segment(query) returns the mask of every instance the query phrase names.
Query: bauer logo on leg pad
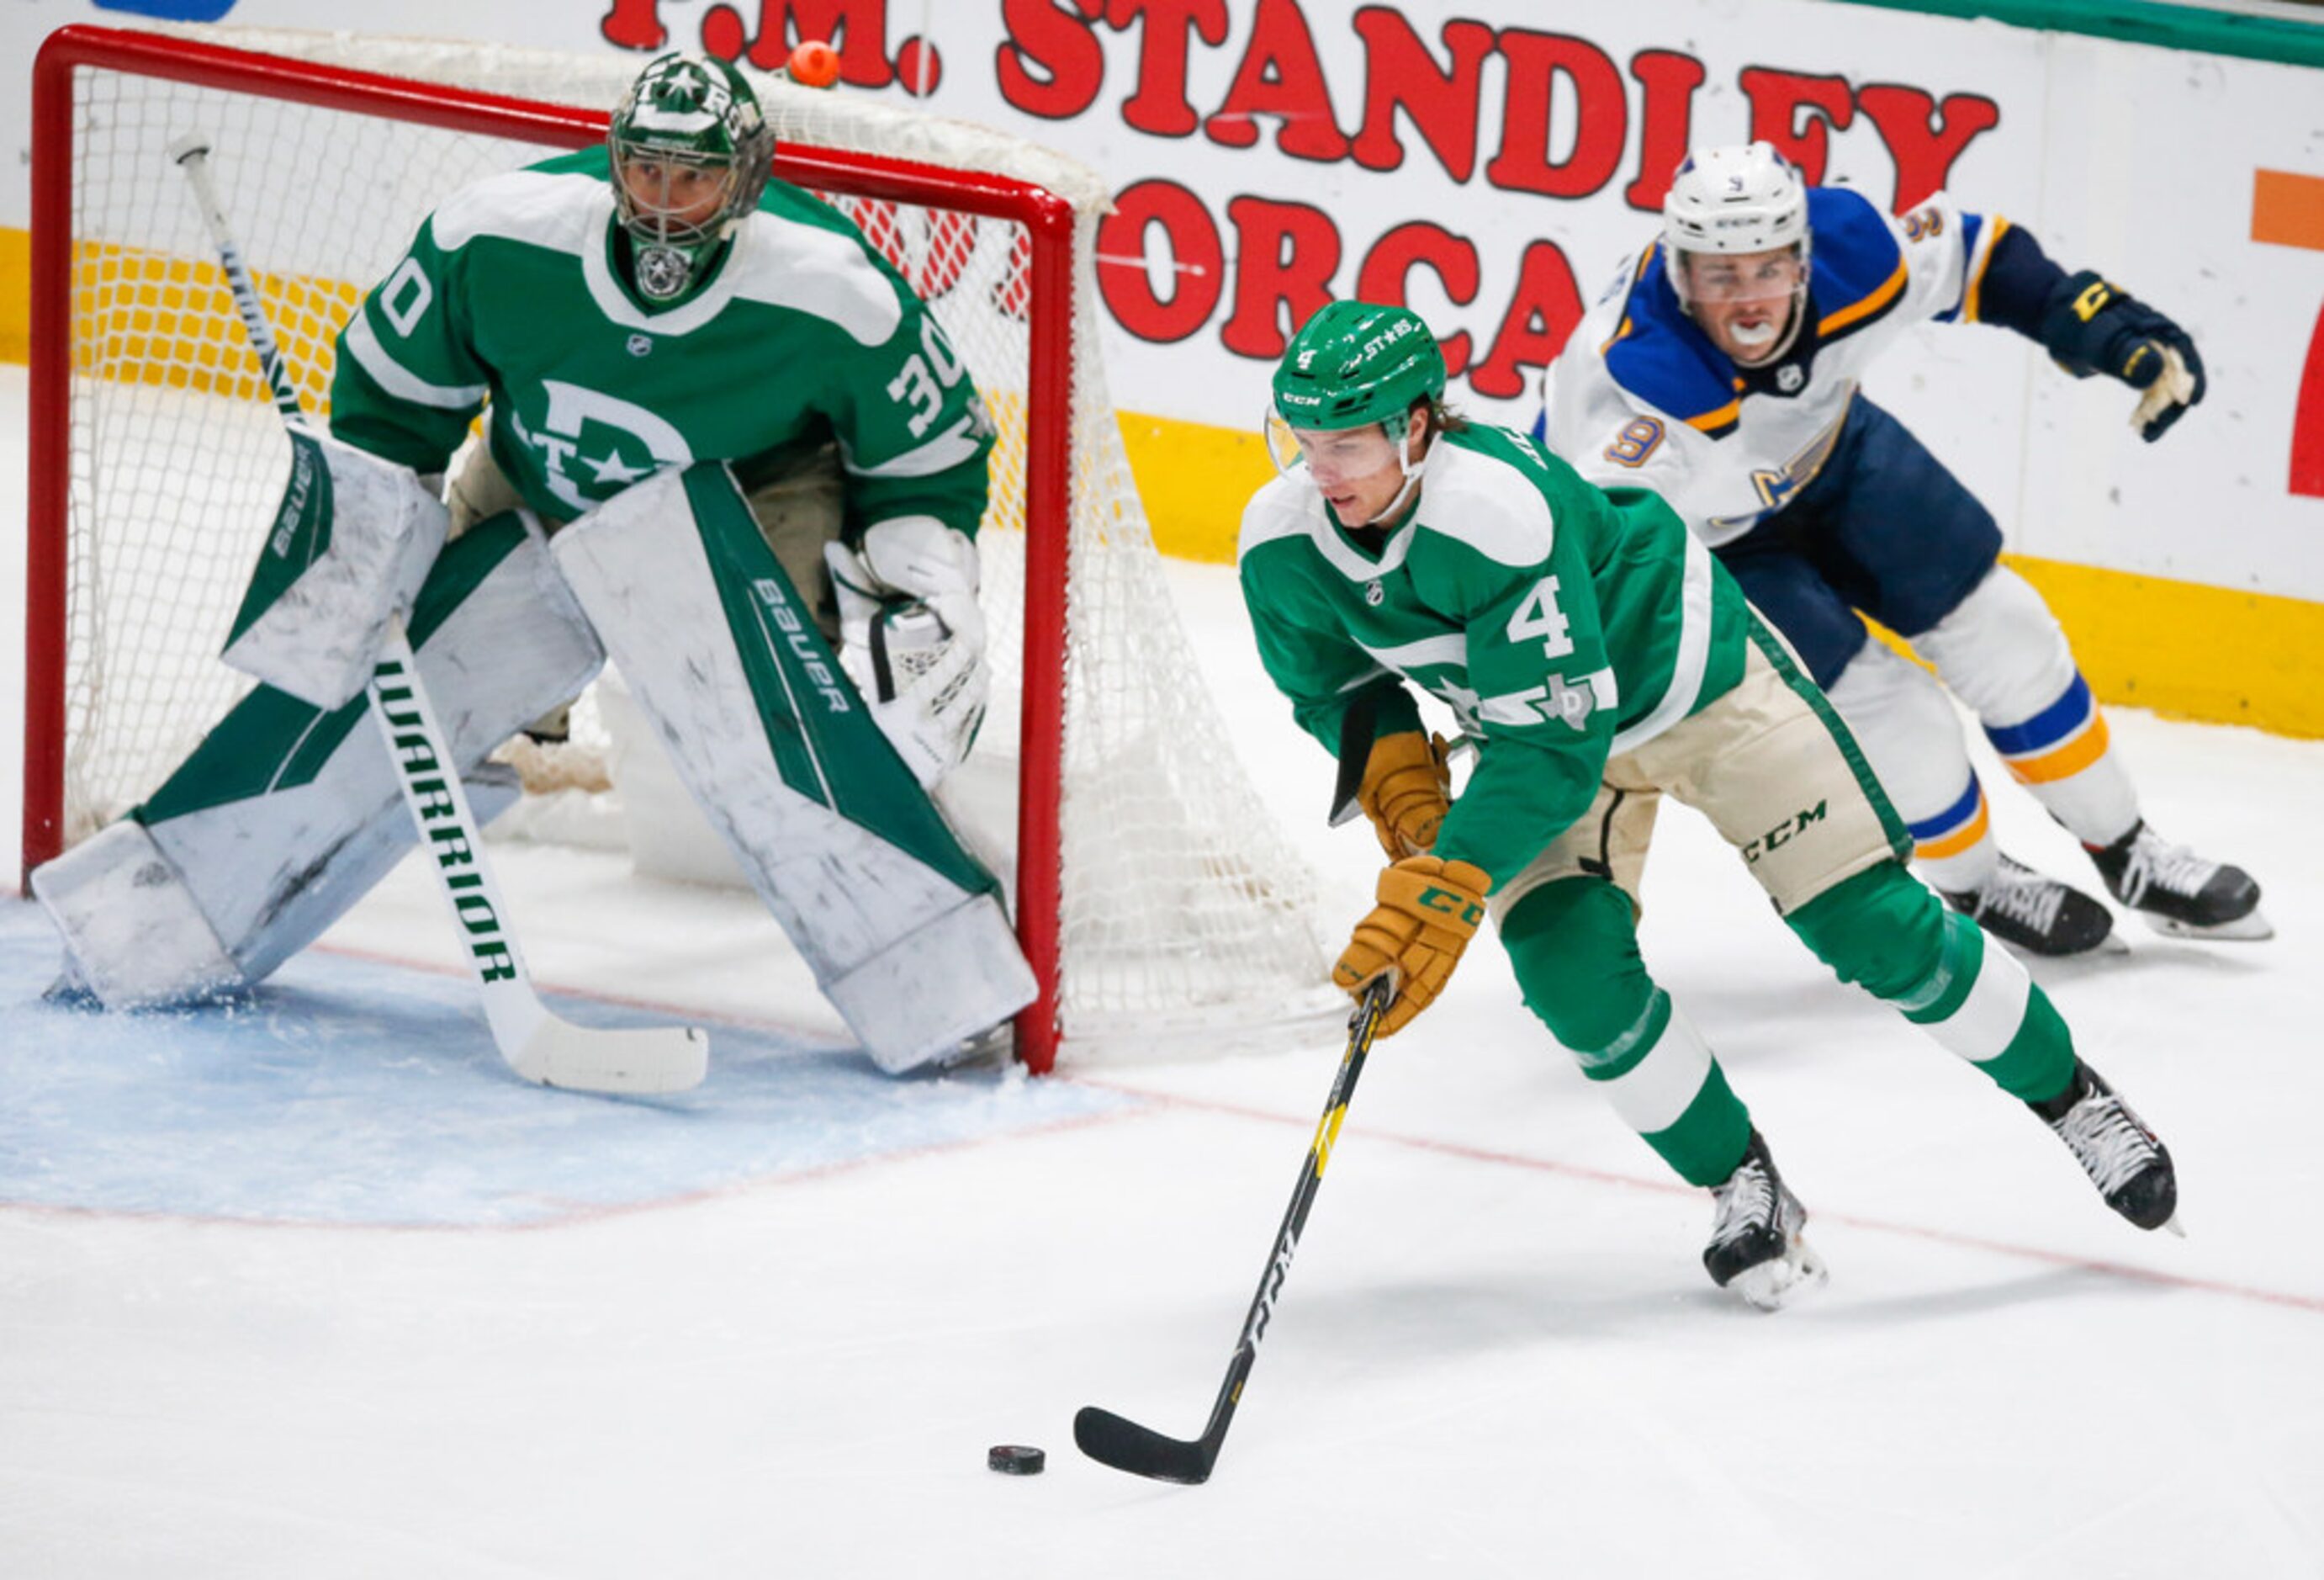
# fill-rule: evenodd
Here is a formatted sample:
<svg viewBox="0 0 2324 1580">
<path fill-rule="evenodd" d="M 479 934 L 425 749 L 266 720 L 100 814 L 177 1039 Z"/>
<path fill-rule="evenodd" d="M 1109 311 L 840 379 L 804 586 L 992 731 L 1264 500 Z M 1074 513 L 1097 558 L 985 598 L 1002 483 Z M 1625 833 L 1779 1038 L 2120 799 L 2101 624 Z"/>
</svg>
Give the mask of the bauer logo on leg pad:
<svg viewBox="0 0 2324 1580">
<path fill-rule="evenodd" d="M 752 590 L 767 609 L 788 648 L 831 714 L 846 714 L 853 709 L 849 688 L 822 655 L 827 651 L 781 584 L 772 577 L 753 578 Z"/>
</svg>

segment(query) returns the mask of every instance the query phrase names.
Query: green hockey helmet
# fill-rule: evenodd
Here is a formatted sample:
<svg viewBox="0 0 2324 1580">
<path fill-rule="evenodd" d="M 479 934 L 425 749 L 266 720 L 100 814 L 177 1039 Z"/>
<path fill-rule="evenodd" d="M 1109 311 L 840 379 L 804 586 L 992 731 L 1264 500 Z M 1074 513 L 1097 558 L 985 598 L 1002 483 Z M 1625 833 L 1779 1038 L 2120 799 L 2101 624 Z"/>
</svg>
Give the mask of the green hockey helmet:
<svg viewBox="0 0 2324 1580">
<path fill-rule="evenodd" d="M 1335 300 L 1315 312 L 1290 341 L 1273 377 L 1274 408 L 1283 423 L 1293 429 L 1333 430 L 1380 423 L 1397 445 L 1405 439 L 1409 411 L 1415 402 L 1440 400 L 1447 384 L 1446 365 L 1433 335 L 1420 317 L 1407 309 Z"/>
<path fill-rule="evenodd" d="M 683 293 L 737 225 L 754 209 L 768 180 L 776 139 L 748 82 L 732 65 L 711 55 L 687 51 L 665 54 L 646 66 L 612 114 L 608 134 L 617 212 L 635 247 L 636 282 L 643 295 L 665 300 Z"/>
</svg>

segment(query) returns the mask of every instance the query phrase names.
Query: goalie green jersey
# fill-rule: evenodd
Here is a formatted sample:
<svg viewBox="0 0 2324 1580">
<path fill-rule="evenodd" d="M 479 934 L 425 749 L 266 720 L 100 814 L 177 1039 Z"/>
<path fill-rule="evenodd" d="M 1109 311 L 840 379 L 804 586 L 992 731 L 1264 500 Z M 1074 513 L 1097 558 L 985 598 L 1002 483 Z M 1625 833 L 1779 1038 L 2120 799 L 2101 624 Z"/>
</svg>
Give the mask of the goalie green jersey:
<svg viewBox="0 0 2324 1580">
<path fill-rule="evenodd" d="M 681 298 L 651 306 L 629 285 L 605 152 L 597 148 L 481 181 L 456 193 L 426 219 L 406 256 L 367 297 L 339 337 L 330 426 L 341 439 L 426 474 L 442 471 L 483 406 L 492 456 L 530 507 L 555 521 L 570 520 L 659 468 L 710 458 L 731 462 L 747 488 L 834 440 L 847 478 L 846 534 L 889 517 L 927 514 L 973 535 L 984 508 L 991 428 L 968 373 L 926 306 L 848 220 L 807 192 L 772 181 L 715 269 Z"/>
<path fill-rule="evenodd" d="M 1475 864 L 1503 883 L 1591 806 L 1609 755 L 1635 749 L 1732 688 L 1742 675 L 1751 614 L 1738 587 L 1659 496 L 1642 490 L 1599 490 L 1531 441 L 1510 430 L 1471 425 L 1440 436 L 1431 449 L 1416 510 L 1390 533 L 1353 533 L 1340 526 L 1303 468 L 1274 481 L 1254 496 L 1242 520 L 1239 572 L 1263 663 L 1304 729 L 1335 753 L 1346 710 L 1367 692 L 1379 691 L 1377 735 L 1419 727 L 1419 711 L 1406 682 L 1445 701 L 1480 749 L 1475 769 L 1442 828 L 1434 854 Z"/>
</svg>

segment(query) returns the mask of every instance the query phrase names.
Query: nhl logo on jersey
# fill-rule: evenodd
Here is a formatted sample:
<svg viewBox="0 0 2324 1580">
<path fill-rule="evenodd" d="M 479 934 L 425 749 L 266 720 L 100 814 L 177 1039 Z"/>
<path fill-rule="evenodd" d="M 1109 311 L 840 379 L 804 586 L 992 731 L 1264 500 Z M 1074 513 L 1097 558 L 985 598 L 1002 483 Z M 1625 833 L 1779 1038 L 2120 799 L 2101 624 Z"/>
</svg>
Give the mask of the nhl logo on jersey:
<svg viewBox="0 0 2324 1580">
<path fill-rule="evenodd" d="M 1381 582 L 1376 579 L 1367 585 L 1364 595 L 1365 601 L 1368 606 L 1378 608 L 1383 604 L 1385 596 L 1384 587 Z"/>
<path fill-rule="evenodd" d="M 1803 371 L 1797 364 L 1786 364 L 1777 370 L 1776 382 L 1781 392 L 1787 394 L 1796 393 L 1803 386 L 1805 377 Z"/>
<path fill-rule="evenodd" d="M 626 339 L 625 347 L 629 354 L 634 357 L 644 357 L 653 350 L 654 343 L 650 336 L 641 333 L 633 333 Z"/>
</svg>

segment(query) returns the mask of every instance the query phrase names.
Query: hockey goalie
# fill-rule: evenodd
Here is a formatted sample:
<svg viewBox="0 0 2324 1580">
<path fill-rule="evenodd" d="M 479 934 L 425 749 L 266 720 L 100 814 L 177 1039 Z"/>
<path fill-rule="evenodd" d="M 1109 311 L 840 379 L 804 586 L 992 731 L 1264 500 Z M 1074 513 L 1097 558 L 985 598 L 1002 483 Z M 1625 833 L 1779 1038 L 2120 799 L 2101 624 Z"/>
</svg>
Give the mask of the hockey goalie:
<svg viewBox="0 0 2324 1580">
<path fill-rule="evenodd" d="M 329 437 L 294 432 L 291 483 L 226 656 L 263 681 L 141 806 L 32 876 L 67 948 L 66 984 L 113 1009 L 185 1003 L 251 985 L 318 936 L 381 878 L 414 839 L 383 736 L 364 725 L 364 686 L 383 635 L 401 619 L 470 798 L 486 818 L 513 799 L 490 753 L 521 729 L 552 733 L 564 707 L 611 657 L 689 792 L 873 1060 L 892 1072 L 947 1060 L 1033 1000 L 1036 984 L 1008 924 L 999 883 L 947 826 L 928 792 L 969 751 L 988 695 L 975 546 L 992 432 L 971 378 L 924 304 L 853 226 L 815 197 L 769 179 L 774 137 L 746 80 L 719 60 L 680 52 L 650 63 L 613 113 L 606 145 L 477 182 L 442 202 L 339 335 Z"/>
</svg>

